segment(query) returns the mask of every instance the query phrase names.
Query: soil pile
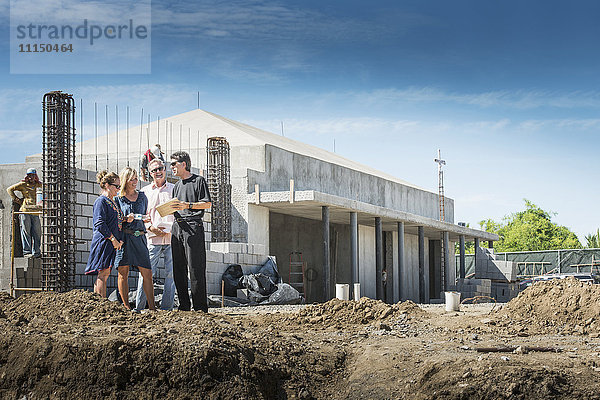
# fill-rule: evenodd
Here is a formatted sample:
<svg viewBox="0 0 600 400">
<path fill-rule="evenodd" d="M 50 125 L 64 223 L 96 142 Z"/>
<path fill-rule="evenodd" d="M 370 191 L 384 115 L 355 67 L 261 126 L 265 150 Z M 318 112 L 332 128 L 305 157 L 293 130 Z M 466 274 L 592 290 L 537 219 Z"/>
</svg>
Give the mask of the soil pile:
<svg viewBox="0 0 600 400">
<path fill-rule="evenodd" d="M 329 399 L 520 399 L 537 400 L 560 399 L 599 399 L 600 339 L 576 335 L 535 335 L 535 331 L 556 327 L 563 332 L 576 326 L 595 327 L 598 313 L 591 312 L 598 298 L 595 287 L 573 280 L 539 283 L 493 316 L 467 307 L 462 312 L 444 313 L 443 304 L 427 313 L 411 302 L 390 305 L 364 298 L 358 302 L 334 300 L 290 313 L 273 305 L 244 315 L 244 308 L 225 309 L 207 314 L 192 312 L 153 312 L 134 314 L 117 305 L 86 291 L 29 295 L 14 300 L 0 293 L 0 398 L 54 399 L 65 398 L 108 399 Z M 558 351 L 515 351 L 508 353 L 500 349 L 514 346 L 547 347 Z M 534 330 L 523 335 L 512 335 L 517 326 Z M 548 320 L 557 324 L 546 326 L 542 321 Z"/>
<path fill-rule="evenodd" d="M 317 304 L 309 306 L 298 312 L 296 316 L 292 317 L 306 323 L 332 325 L 340 325 L 365 324 L 381 322 L 391 319 L 402 317 L 407 319 L 426 316 L 427 312 L 422 310 L 419 306 L 411 301 L 407 301 L 391 305 L 385 303 L 379 300 L 374 300 L 364 297 L 357 301 L 359 302 L 334 299 L 322 304 Z"/>
<path fill-rule="evenodd" d="M 522 292 L 497 313 L 500 317 L 500 325 L 510 326 L 518 331 L 570 334 L 600 334 L 600 285 L 594 285 L 582 282 L 572 277 L 564 279 L 557 279 L 536 283 Z"/>
<path fill-rule="evenodd" d="M 134 315 L 118 305 L 85 291 L 73 291 L 66 293 L 44 293 L 23 296 L 16 300 L 1 297 L 0 338 L 0 398 L 179 398 L 260 399 L 283 398 L 312 398 L 314 392 L 344 365 L 345 353 L 332 347 L 323 346 L 316 352 L 297 340 L 280 337 L 267 337 L 243 328 L 226 316 L 189 312 L 154 312 Z"/>
<path fill-rule="evenodd" d="M 473 363 L 455 362 L 442 363 L 436 362 L 420 367 L 418 379 L 414 382 L 412 390 L 416 399 L 515 399 L 578 399 L 587 398 L 586 393 L 581 392 L 576 388 L 580 385 L 585 386 L 584 382 L 576 376 L 567 372 L 557 371 L 541 366 L 508 365 L 504 363 L 478 362 L 474 368 Z"/>
<path fill-rule="evenodd" d="M 20 319 L 29 323 L 33 321 L 36 325 L 51 324 L 78 323 L 100 320 L 104 321 L 115 317 L 128 315 L 120 304 L 107 301 L 87 291 L 81 290 L 74 290 L 67 293 L 58 295 L 51 292 L 45 292 L 32 295 L 25 295 L 13 300 L 9 295 L 0 298 L 0 309 L 13 318 Z"/>
</svg>

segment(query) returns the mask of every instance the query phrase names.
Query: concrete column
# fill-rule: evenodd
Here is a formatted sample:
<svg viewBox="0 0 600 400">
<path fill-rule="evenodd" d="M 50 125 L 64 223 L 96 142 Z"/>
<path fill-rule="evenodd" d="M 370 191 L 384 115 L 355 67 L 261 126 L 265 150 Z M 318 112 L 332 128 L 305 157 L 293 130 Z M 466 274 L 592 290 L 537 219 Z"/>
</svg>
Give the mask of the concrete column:
<svg viewBox="0 0 600 400">
<path fill-rule="evenodd" d="M 248 226 L 247 235 L 248 243 L 265 245 L 266 254 L 269 254 L 269 220 L 270 216 L 268 208 L 252 204 L 248 204 Z"/>
<path fill-rule="evenodd" d="M 425 246 L 424 227 L 419 225 L 418 230 L 418 258 L 419 262 L 418 266 L 419 280 L 419 302 L 424 304 L 426 300 L 425 297 Z"/>
<path fill-rule="evenodd" d="M 323 274 L 324 300 L 327 301 L 331 299 L 331 281 L 330 258 L 330 241 L 329 206 L 322 206 L 322 213 L 323 235 Z"/>
<path fill-rule="evenodd" d="M 442 292 L 443 292 L 446 291 L 449 285 L 453 285 L 454 283 L 452 280 L 456 273 L 451 273 L 450 268 L 450 261 L 449 238 L 449 232 L 443 232 L 444 256 L 444 264 L 443 268 L 444 274 L 444 279 L 442 283 Z M 442 293 L 441 296 L 444 294 Z"/>
<path fill-rule="evenodd" d="M 479 238 L 474 238 L 474 252 L 475 250 L 474 259 L 474 273 L 477 269 L 477 255 L 479 251 L 479 247 L 480 243 Z"/>
<path fill-rule="evenodd" d="M 351 256 L 351 274 L 350 295 L 350 299 L 354 299 L 354 283 L 359 283 L 359 276 L 358 253 L 358 229 L 357 212 L 350 212 L 350 224 Z"/>
<path fill-rule="evenodd" d="M 384 300 L 384 290 L 382 278 L 384 260 L 383 262 L 383 248 L 382 225 L 380 217 L 375 217 L 375 235 L 376 257 L 376 296 L 378 300 Z"/>
<path fill-rule="evenodd" d="M 398 222 L 397 225 L 398 229 L 397 248 L 398 253 L 397 256 L 398 260 L 397 265 L 394 276 L 395 276 L 394 283 L 394 302 L 402 301 L 402 275 L 404 272 L 405 267 L 404 256 L 404 222 Z"/>
<path fill-rule="evenodd" d="M 460 253 L 459 262 L 459 278 L 464 279 L 466 274 L 465 261 L 465 236 L 460 234 L 459 239 L 459 255 Z"/>
</svg>

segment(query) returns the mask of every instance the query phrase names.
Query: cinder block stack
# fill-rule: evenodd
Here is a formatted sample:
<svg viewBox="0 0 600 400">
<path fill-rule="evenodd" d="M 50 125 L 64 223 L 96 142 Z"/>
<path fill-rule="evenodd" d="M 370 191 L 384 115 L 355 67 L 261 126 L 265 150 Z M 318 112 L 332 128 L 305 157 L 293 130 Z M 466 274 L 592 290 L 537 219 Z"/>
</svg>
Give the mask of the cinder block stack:
<svg viewBox="0 0 600 400">
<path fill-rule="evenodd" d="M 16 287 L 25 288 L 41 288 L 41 259 L 29 257 L 27 258 L 15 258 L 14 265 L 15 263 Z M 25 291 L 15 291 L 16 296 L 26 293 Z"/>
<path fill-rule="evenodd" d="M 493 298 L 500 302 L 507 302 L 518 295 L 520 288 L 518 283 L 514 283 L 517 277 L 517 263 L 497 260 L 493 249 L 482 248 L 478 248 L 476 252 L 476 256 L 475 279 L 459 279 L 456 286 L 451 289 L 461 292 L 461 299 L 477 296 L 488 296 Z"/>
<path fill-rule="evenodd" d="M 520 291 L 520 287 L 518 283 L 506 283 L 494 282 L 492 285 L 492 291 L 491 296 L 499 302 L 507 302 L 518 295 Z"/>
<path fill-rule="evenodd" d="M 489 279 L 458 279 L 456 286 L 450 286 L 449 289 L 453 291 L 461 292 L 461 300 L 478 296 L 491 296 L 492 290 L 492 281 Z"/>
</svg>

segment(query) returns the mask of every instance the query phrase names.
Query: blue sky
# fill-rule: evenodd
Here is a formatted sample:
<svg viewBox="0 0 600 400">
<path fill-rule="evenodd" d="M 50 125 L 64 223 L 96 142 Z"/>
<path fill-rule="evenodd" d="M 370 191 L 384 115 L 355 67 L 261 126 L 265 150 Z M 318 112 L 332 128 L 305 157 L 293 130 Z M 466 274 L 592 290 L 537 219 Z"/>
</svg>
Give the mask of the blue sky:
<svg viewBox="0 0 600 400">
<path fill-rule="evenodd" d="M 473 1 L 244 1 L 152 2 L 152 74 L 10 75 L 9 71 L 9 1 L 1 0 L 0 11 L 0 91 L 0 163 L 22 162 L 26 155 L 41 151 L 41 97 L 46 91 L 60 89 L 83 99 L 86 130 L 89 134 L 93 102 L 113 108 L 129 106 L 162 118 L 196 108 L 196 92 L 201 92 L 201 108 L 279 134 L 282 120 L 288 137 L 331 150 L 349 158 L 374 167 L 425 188 L 437 191 L 437 169 L 433 160 L 439 147 L 446 161 L 446 194 L 455 199 L 455 220 L 468 222 L 475 228 L 483 218 L 499 219 L 524 207 L 523 197 L 556 214 L 555 221 L 574 230 L 580 238 L 600 227 L 595 206 L 600 195 L 597 182 L 600 112 L 600 2 L 516 1 L 491 2 Z"/>
</svg>

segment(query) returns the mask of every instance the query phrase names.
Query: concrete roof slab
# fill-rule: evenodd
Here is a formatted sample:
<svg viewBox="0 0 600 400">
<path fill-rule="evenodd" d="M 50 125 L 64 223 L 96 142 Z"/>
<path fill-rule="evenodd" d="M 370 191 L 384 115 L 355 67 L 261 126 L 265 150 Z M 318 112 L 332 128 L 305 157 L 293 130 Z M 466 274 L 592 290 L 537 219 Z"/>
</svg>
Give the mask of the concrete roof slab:
<svg viewBox="0 0 600 400">
<path fill-rule="evenodd" d="M 260 205 L 276 212 L 314 220 L 321 220 L 322 216 L 321 206 L 328 206 L 330 213 L 330 222 L 337 224 L 349 224 L 349 212 L 357 212 L 358 221 L 360 225 L 374 226 L 374 217 L 381 217 L 384 230 L 389 231 L 397 231 L 397 222 L 405 222 L 405 233 L 416 234 L 419 226 L 424 226 L 426 237 L 433 237 L 445 231 L 449 233 L 450 241 L 458 241 L 460 236 L 464 235 L 467 240 L 475 238 L 486 241 L 499 241 L 499 235 L 483 231 L 460 226 L 405 212 L 386 208 L 312 190 L 294 192 L 294 201 L 290 202 L 290 191 L 274 192 L 260 192 L 258 204 L 256 193 L 248 193 L 248 203 Z"/>
</svg>

